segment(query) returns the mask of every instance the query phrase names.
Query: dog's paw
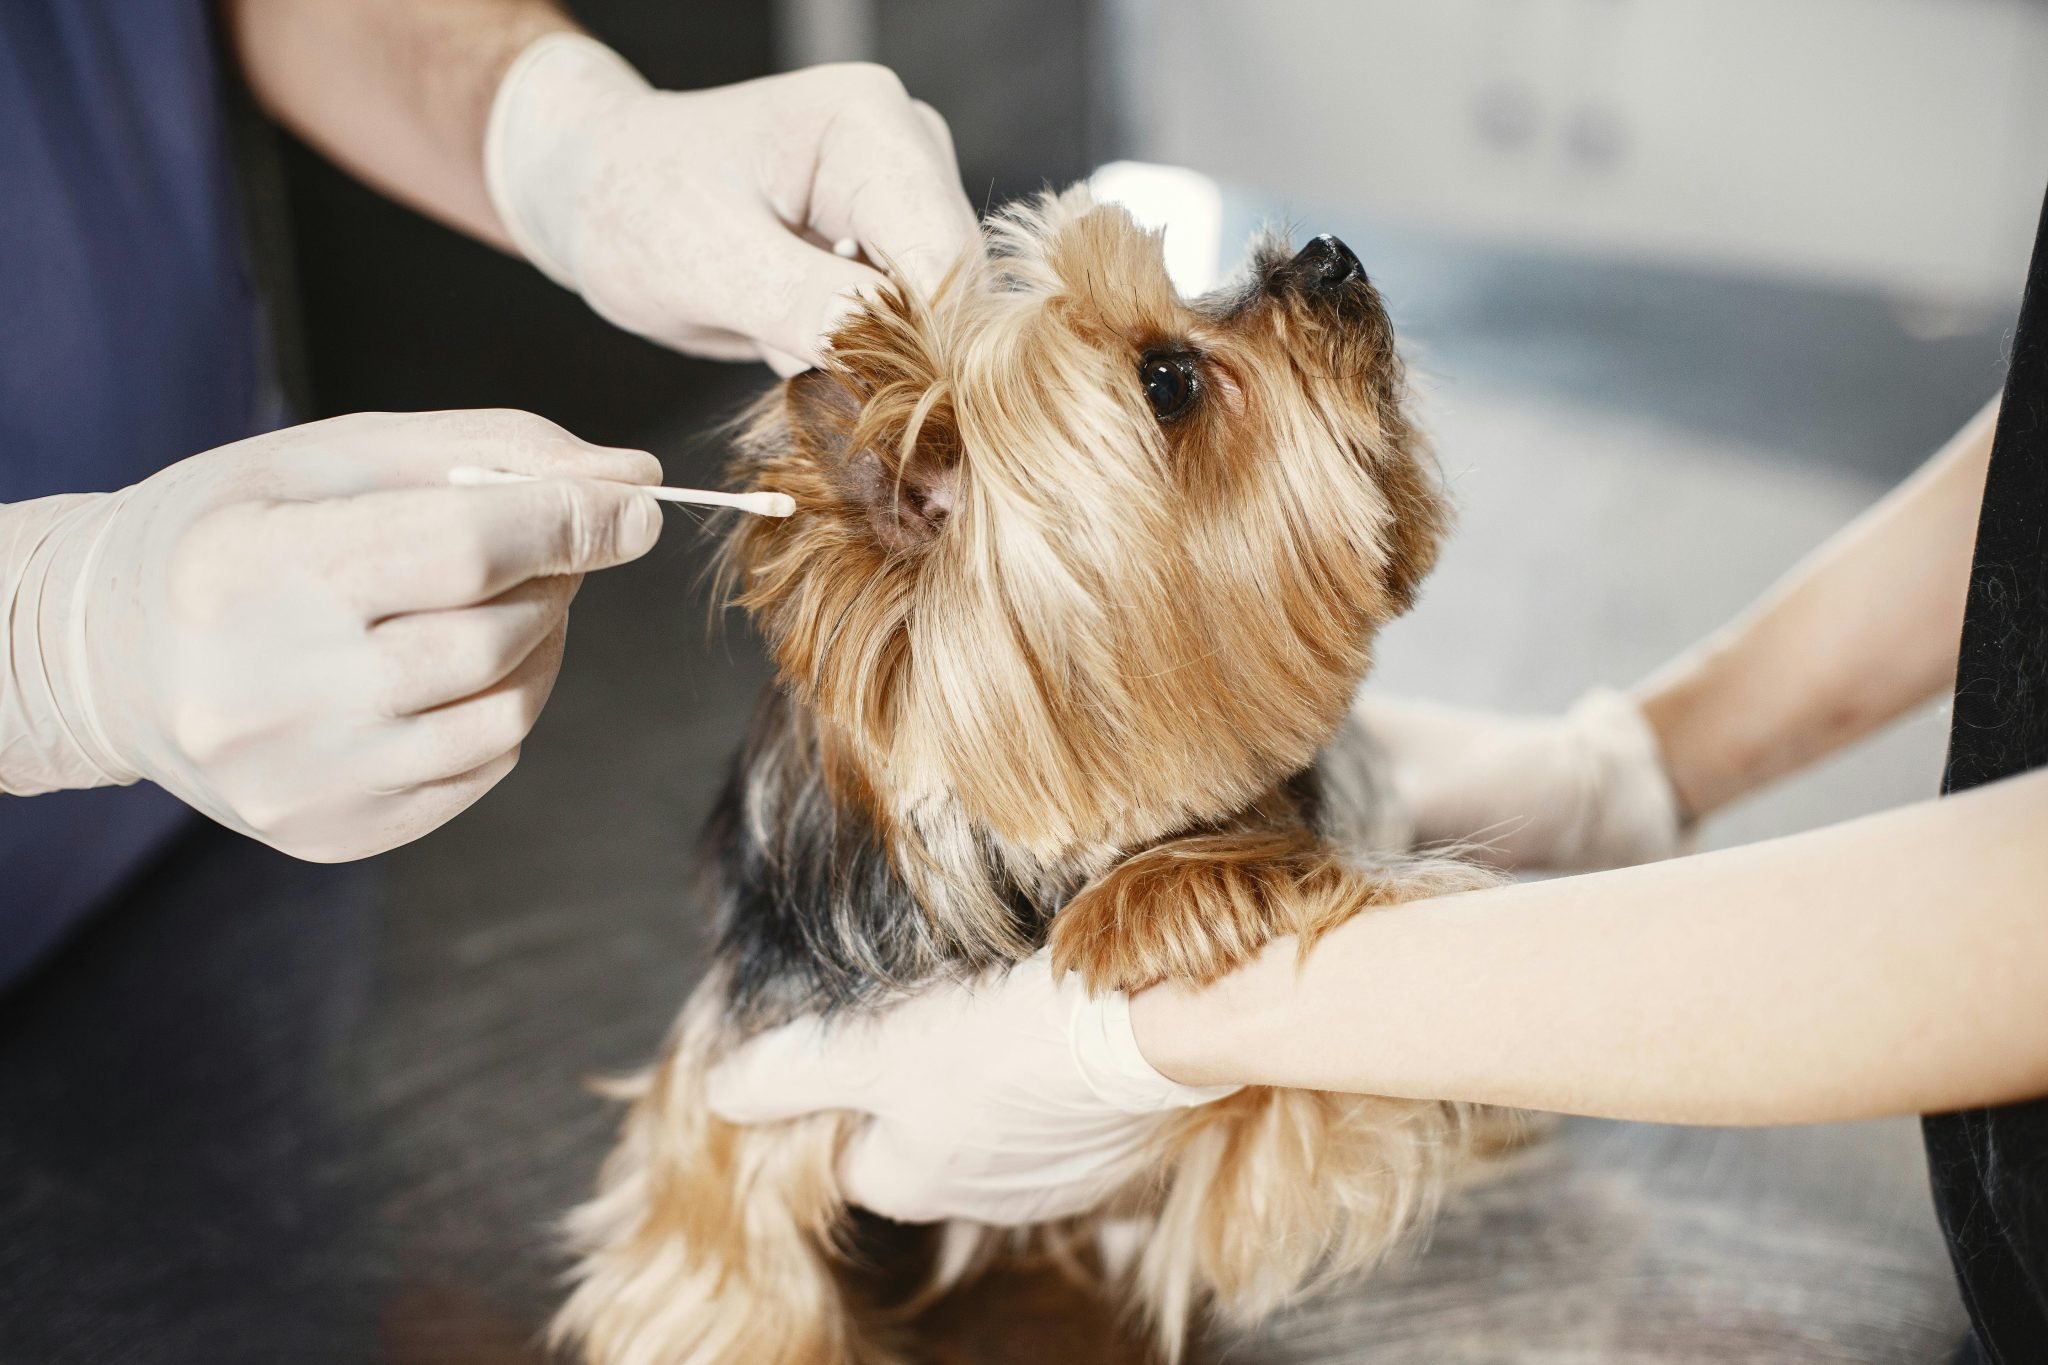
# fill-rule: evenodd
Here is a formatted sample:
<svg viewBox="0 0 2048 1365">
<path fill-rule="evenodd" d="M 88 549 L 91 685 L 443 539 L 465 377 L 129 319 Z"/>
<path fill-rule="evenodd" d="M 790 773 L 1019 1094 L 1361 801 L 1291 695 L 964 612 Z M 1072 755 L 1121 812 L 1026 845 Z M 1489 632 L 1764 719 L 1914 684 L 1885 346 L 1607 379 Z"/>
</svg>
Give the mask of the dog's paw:
<svg viewBox="0 0 2048 1365">
<path fill-rule="evenodd" d="M 1055 975 L 1077 971 L 1091 992 L 1140 989 L 1166 979 L 1206 983 L 1227 974 L 1247 961 L 1274 936 L 1291 928 L 1292 911 L 1326 874 L 1323 856 L 1298 836 L 1259 833 L 1193 836 L 1146 849 L 1091 882 L 1055 916 L 1048 940 Z"/>
</svg>

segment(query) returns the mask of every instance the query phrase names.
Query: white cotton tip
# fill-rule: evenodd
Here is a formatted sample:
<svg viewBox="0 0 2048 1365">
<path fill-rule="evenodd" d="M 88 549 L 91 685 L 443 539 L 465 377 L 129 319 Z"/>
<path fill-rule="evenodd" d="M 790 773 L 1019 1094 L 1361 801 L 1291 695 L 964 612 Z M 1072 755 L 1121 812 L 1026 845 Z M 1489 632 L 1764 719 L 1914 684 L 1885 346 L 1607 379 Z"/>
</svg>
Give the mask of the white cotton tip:
<svg viewBox="0 0 2048 1365">
<path fill-rule="evenodd" d="M 728 493 L 719 491 L 687 489 L 662 486 L 648 486 L 641 489 L 659 500 L 679 503 L 727 507 L 769 517 L 786 518 L 795 512 L 795 503 L 792 496 L 779 492 Z"/>
<path fill-rule="evenodd" d="M 762 492 L 738 496 L 744 501 L 733 504 L 761 515 L 777 518 L 786 518 L 792 515 L 796 509 L 795 501 L 789 494 L 778 492 Z"/>
<path fill-rule="evenodd" d="M 859 242 L 852 238 L 843 238 L 835 241 L 832 246 L 833 253 L 840 258 L 851 260 L 858 256 L 860 252 Z"/>
<path fill-rule="evenodd" d="M 778 518 L 790 517 L 797 508 L 791 495 L 778 492 L 728 493 L 722 491 L 689 489 L 664 486 L 631 485 L 637 490 L 662 501 L 698 505 L 729 507 L 755 514 Z M 475 466 L 454 466 L 447 472 L 447 482 L 457 486 L 478 486 L 520 483 L 536 481 L 536 476 Z"/>
</svg>

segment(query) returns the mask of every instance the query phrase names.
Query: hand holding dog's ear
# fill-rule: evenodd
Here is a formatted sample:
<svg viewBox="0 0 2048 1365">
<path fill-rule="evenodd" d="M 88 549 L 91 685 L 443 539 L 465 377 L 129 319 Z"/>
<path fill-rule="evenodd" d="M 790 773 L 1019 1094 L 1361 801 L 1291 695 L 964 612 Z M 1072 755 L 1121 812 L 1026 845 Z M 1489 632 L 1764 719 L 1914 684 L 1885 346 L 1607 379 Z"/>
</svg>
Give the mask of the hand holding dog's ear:
<svg viewBox="0 0 2048 1365">
<path fill-rule="evenodd" d="M 1073 973 L 1056 983 L 1043 951 L 1006 972 L 971 982 L 937 984 L 874 1015 L 798 1020 L 747 1043 L 711 1073 L 708 1098 L 713 1111 L 731 1122 L 760 1124 L 838 1108 L 870 1116 L 841 1154 L 839 1173 L 846 1198 L 886 1217 L 911 1223 L 956 1218 L 998 1225 L 1028 1224 L 1086 1212 L 1151 1164 L 1146 1145 L 1165 1113 L 1227 1096 L 1239 1087 L 1190 1087 L 1166 1079 L 1142 1057 L 1131 1030 L 1127 998 L 1118 992 L 1089 997 Z"/>
<path fill-rule="evenodd" d="M 910 97 L 889 70 L 866 64 L 825 66 L 701 92 L 654 91 L 620 56 L 584 35 L 555 33 L 527 48 L 500 84 L 487 133 L 486 179 L 500 219 L 523 254 L 613 323 L 677 349 L 718 359 L 765 359 L 786 376 L 819 362 L 823 343 L 858 293 L 879 291 L 884 279 L 875 269 L 834 255 L 831 245 L 844 239 L 927 294 L 977 235 L 977 219 L 959 183 L 950 135 L 937 112 Z"/>
<path fill-rule="evenodd" d="M 1412 820 L 1417 845 L 1464 844 L 1473 856 L 1501 867 L 1566 871 L 1598 870 L 1663 859 L 1682 851 L 1683 816 L 1655 735 L 1635 703 L 1622 693 L 1595 691 L 1558 717 L 1520 717 L 1367 694 L 1359 698 L 1352 715 L 1387 760 L 1394 792 Z"/>
</svg>

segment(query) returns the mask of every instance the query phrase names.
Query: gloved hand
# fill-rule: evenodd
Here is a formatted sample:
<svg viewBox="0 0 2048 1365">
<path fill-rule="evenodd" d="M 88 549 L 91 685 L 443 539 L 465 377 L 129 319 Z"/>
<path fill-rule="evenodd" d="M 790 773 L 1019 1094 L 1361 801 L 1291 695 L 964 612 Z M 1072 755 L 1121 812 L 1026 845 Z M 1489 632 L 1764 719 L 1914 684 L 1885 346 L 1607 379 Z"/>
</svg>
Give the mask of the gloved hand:
<svg viewBox="0 0 2048 1365">
<path fill-rule="evenodd" d="M 858 291 L 880 288 L 877 271 L 832 253 L 832 244 L 849 240 L 927 292 L 977 238 L 976 217 L 960 186 L 950 136 L 938 113 L 911 98 L 887 69 L 863 64 L 825 66 L 704 91 L 657 92 L 617 54 L 583 34 L 555 33 L 535 41 L 510 66 L 493 102 L 485 145 L 485 179 L 499 218 L 525 257 L 617 325 L 683 351 L 723 359 L 766 359 L 786 376 L 818 362 L 822 343 Z"/>
<path fill-rule="evenodd" d="M 219 822 L 300 857 L 330 862 L 366 856 L 414 839 L 465 809 L 509 771 L 558 673 L 569 605 L 583 573 L 641 556 L 661 531 L 659 504 L 624 485 L 660 480 L 652 455 L 589 445 L 541 418 L 513 411 L 354 415 L 283 430 L 191 457 L 120 493 L 71 495 L 0 507 L 0 609 L 10 608 L 0 682 L 0 790 L 17 794 L 151 779 Z M 465 463 L 545 476 L 541 482 L 476 488 L 447 487 L 446 470 Z"/>
<path fill-rule="evenodd" d="M 1418 844 L 1471 843 L 1474 855 L 1509 869 L 1596 870 L 1667 858 L 1679 852 L 1684 829 L 1680 804 L 1665 770 L 1656 737 L 1635 703 L 1619 692 L 1594 691 L 1561 717 L 1521 717 L 1362 694 L 1352 715 L 1389 760 L 1394 794 L 1409 809 Z"/>
<path fill-rule="evenodd" d="M 1055 984 L 1045 951 L 1007 971 L 969 984 L 937 984 L 873 1016 L 798 1020 L 750 1041 L 712 1071 L 709 1093 L 711 1109 L 730 1122 L 779 1121 L 822 1110 L 852 1110 L 871 1116 L 840 1155 L 841 1188 L 850 1201 L 901 1222 L 956 1218 L 1003 1226 L 1084 1213 L 1141 1170 L 1162 1114 L 1221 1098 L 1239 1087 L 1187 1087 L 1164 1078 L 1142 1056 L 1132 1035 L 1127 997 L 1113 992 L 1090 998 L 1074 973 Z"/>
</svg>

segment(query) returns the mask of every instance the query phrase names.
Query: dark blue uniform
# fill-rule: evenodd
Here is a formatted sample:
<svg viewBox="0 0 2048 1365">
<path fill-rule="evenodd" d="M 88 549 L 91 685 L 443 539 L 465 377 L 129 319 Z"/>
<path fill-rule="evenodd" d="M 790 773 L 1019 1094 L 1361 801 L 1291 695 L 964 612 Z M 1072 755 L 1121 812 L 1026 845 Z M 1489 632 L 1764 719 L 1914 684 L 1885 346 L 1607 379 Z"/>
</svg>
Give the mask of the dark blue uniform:
<svg viewBox="0 0 2048 1365">
<path fill-rule="evenodd" d="M 210 6 L 203 0 L 5 0 L 0 5 L 0 502 L 124 487 L 184 457 L 277 424 L 260 304 L 242 241 Z M 0 985 L 13 978 L 152 853 L 187 812 L 160 789 L 137 787 L 0 799 Z"/>
</svg>

